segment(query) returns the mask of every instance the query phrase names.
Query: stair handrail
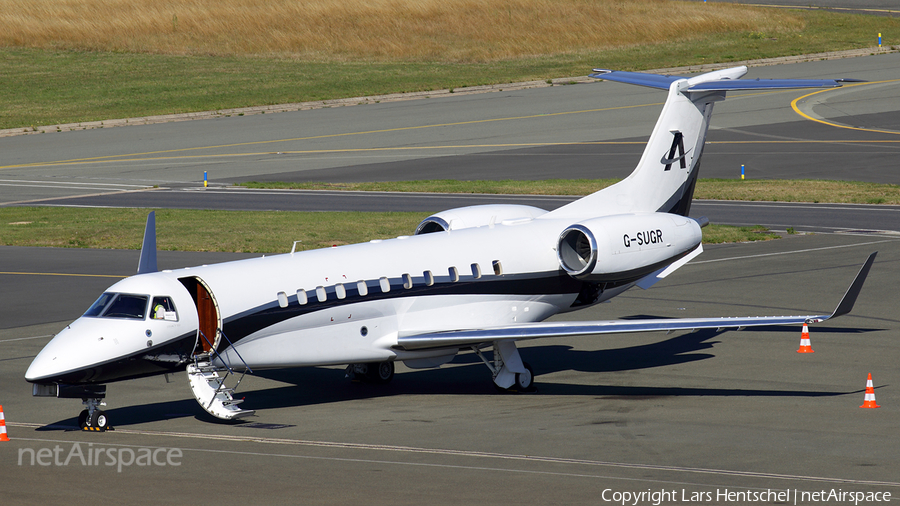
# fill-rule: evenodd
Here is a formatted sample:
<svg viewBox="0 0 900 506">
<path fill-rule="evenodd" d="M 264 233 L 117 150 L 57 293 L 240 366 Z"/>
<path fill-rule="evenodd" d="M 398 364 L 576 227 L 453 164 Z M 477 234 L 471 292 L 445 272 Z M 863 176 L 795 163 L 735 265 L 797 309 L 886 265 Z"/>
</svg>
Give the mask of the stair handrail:
<svg viewBox="0 0 900 506">
<path fill-rule="evenodd" d="M 229 372 L 230 374 L 234 374 L 234 373 L 225 360 L 215 349 L 213 345 L 205 335 L 202 330 L 198 330 L 200 335 L 207 343 L 210 347 L 210 351 L 216 355 Z M 218 328 L 217 330 L 221 332 Z"/>
<path fill-rule="evenodd" d="M 235 353 L 241 361 L 245 367 L 245 370 L 253 374 L 252 370 L 234 346 L 233 344 L 227 336 L 222 329 L 216 329 L 221 335 L 228 342 L 229 346 Z"/>
</svg>

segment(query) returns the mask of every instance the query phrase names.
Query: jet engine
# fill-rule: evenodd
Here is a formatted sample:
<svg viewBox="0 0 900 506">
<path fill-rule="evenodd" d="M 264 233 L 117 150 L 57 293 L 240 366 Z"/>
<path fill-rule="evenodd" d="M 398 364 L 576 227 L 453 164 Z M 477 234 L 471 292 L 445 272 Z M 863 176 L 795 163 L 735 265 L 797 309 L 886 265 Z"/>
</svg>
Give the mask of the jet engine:
<svg viewBox="0 0 900 506">
<path fill-rule="evenodd" d="M 702 242 L 701 226 L 696 220 L 678 215 L 663 213 L 644 213 L 601 217 L 587 220 L 567 227 L 558 237 L 557 254 L 560 266 L 571 276 L 580 280 L 594 282 L 627 282 L 637 280 L 666 266 L 692 251 Z"/>
<path fill-rule="evenodd" d="M 524 221 L 529 221 L 547 212 L 542 209 L 531 206 L 498 204 L 500 205 L 481 205 L 450 209 L 430 216 L 422 221 L 416 229 L 415 236 L 428 233 L 472 228 L 489 225 Z"/>
</svg>

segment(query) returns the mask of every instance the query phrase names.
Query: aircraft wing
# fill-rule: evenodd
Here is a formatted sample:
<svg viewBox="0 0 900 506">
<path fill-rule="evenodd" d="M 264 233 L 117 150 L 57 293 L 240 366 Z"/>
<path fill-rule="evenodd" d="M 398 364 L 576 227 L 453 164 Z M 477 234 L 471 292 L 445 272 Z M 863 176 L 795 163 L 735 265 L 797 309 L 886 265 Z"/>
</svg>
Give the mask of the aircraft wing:
<svg viewBox="0 0 900 506">
<path fill-rule="evenodd" d="M 401 332 L 398 338 L 397 348 L 407 350 L 465 347 L 498 341 L 614 333 L 693 330 L 714 328 L 719 329 L 740 329 L 745 327 L 775 325 L 791 325 L 820 322 L 849 313 L 852 309 L 877 253 L 869 256 L 836 308 L 831 314 L 819 315 L 739 317 L 656 319 L 530 323 L 488 328 L 406 334 Z"/>
</svg>

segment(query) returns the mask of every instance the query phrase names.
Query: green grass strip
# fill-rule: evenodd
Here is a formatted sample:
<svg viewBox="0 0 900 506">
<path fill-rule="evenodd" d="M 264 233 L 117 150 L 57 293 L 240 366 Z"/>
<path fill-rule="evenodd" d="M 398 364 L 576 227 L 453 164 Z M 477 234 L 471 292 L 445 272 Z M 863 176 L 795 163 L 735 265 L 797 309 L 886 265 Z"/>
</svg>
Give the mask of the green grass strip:
<svg viewBox="0 0 900 506">
<path fill-rule="evenodd" d="M 757 201 L 850 203 L 858 204 L 900 204 L 900 185 L 846 181 L 800 180 L 757 180 L 699 179 L 693 198 L 700 199 Z M 509 180 L 489 181 L 428 180 L 418 181 L 355 183 L 341 183 L 301 182 L 297 183 L 275 182 L 248 182 L 241 185 L 252 188 L 281 189 L 422 192 L 475 194 L 568 195 L 576 196 L 587 195 L 615 183 L 618 179 L 578 180 L 551 179 L 549 180 L 527 181 Z"/>
<path fill-rule="evenodd" d="M 204 210 L 156 210 L 157 244 L 160 250 L 262 253 L 286 253 L 291 250 L 293 241 L 300 240 L 298 250 L 313 249 L 413 234 L 417 224 L 426 217 L 427 213 L 290 212 L 208 211 Z M 148 209 L 69 208 L 49 207 L 0 207 L 0 244 L 10 246 L 32 246 L 110 249 L 140 249 Z M 731 227 L 711 225 L 704 229 L 704 242 L 710 243 L 766 240 L 779 237 L 756 227 Z"/>
</svg>

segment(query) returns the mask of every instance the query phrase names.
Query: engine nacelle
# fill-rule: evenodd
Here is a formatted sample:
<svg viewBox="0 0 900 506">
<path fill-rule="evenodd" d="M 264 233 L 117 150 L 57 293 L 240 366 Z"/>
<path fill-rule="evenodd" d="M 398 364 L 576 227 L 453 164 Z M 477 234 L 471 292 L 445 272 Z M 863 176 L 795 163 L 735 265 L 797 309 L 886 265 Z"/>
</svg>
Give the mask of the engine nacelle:
<svg viewBox="0 0 900 506">
<path fill-rule="evenodd" d="M 695 249 L 703 241 L 700 225 L 696 220 L 678 215 L 663 213 L 642 213 L 595 218 L 567 227 L 559 236 L 557 251 L 560 266 L 571 276 L 580 280 L 596 282 L 635 281 L 662 268 Z"/>
<path fill-rule="evenodd" d="M 484 205 L 470 206 L 443 211 L 428 217 L 419 224 L 414 235 L 419 235 L 428 233 L 472 228 L 505 222 L 530 220 L 548 212 L 542 209 L 531 206 L 497 204 L 499 205 Z"/>
</svg>

